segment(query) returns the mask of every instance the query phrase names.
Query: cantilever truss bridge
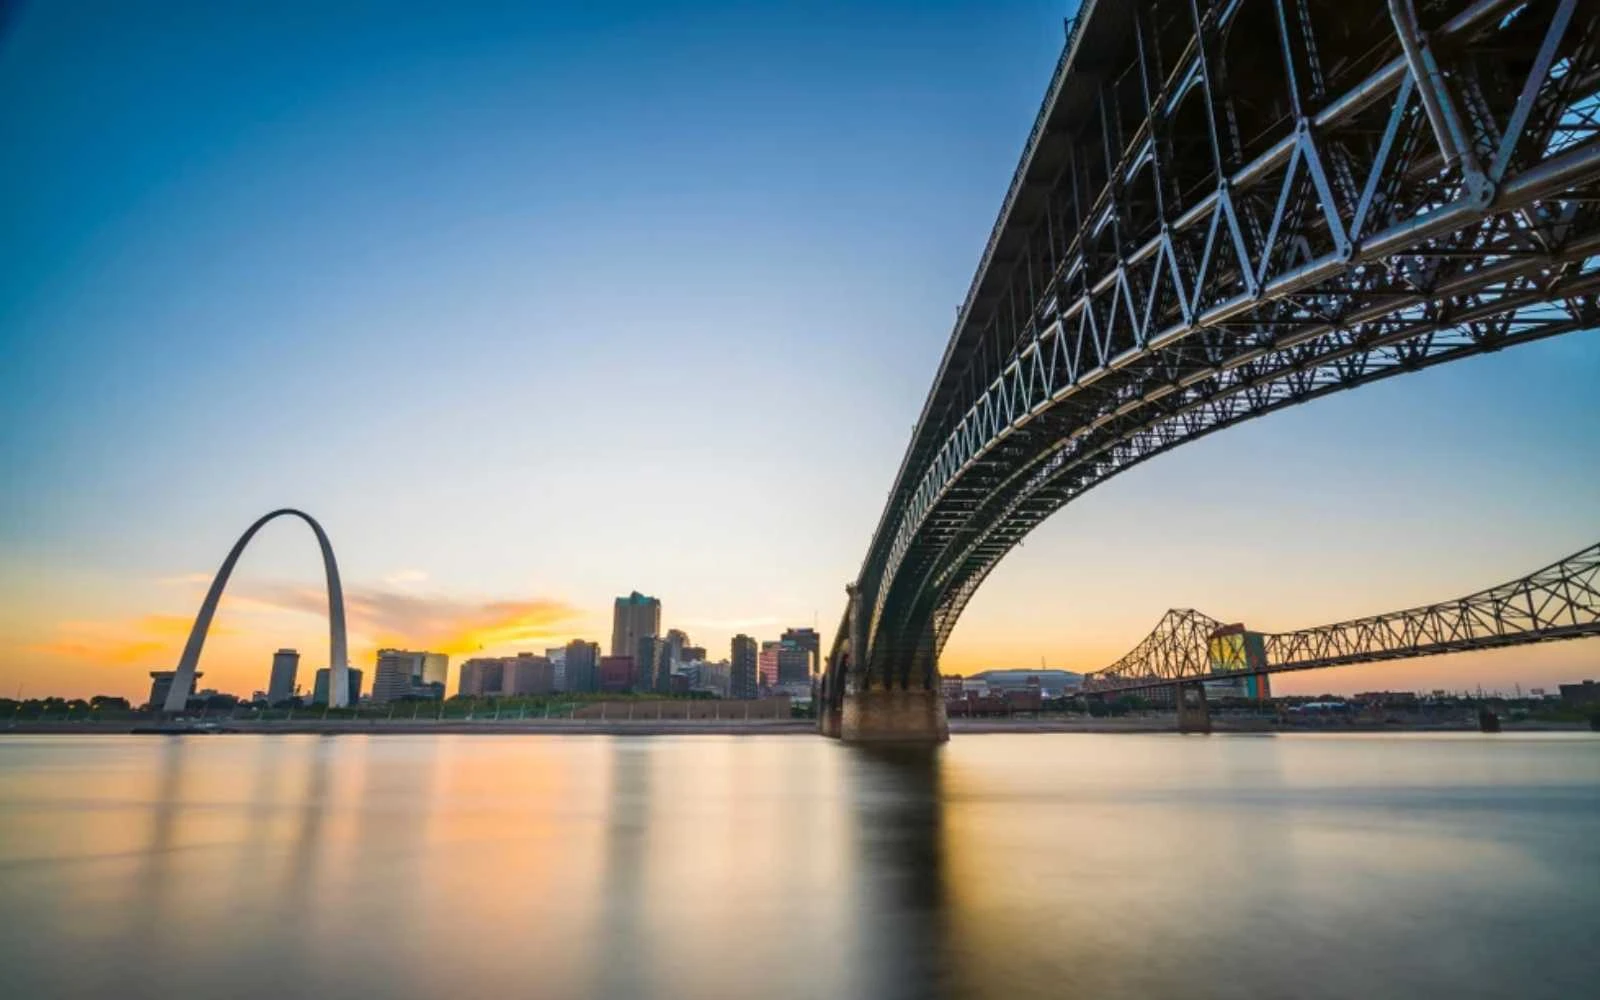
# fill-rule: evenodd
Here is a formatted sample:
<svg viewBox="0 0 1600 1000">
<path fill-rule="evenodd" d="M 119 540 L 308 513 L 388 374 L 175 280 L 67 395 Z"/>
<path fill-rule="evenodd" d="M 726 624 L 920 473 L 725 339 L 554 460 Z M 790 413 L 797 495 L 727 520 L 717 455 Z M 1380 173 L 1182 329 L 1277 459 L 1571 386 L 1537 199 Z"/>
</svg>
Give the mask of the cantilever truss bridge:
<svg viewBox="0 0 1600 1000">
<path fill-rule="evenodd" d="M 1094 693 L 1119 692 L 1181 685 L 1203 680 L 1321 668 L 1600 635 L 1600 547 L 1600 542 L 1527 576 L 1458 599 L 1292 632 L 1264 634 L 1265 663 L 1216 663 L 1211 640 L 1225 625 L 1193 609 L 1172 609 L 1136 648 L 1112 665 L 1085 676 L 1084 691 Z"/>
<path fill-rule="evenodd" d="M 836 706 L 846 689 L 933 687 L 939 653 L 965 606 L 991 570 L 1027 533 L 1073 499 L 1135 464 L 1241 421 L 1392 376 L 1600 325 L 1600 2 L 1574 0 L 1083 0 L 859 573 L 823 689 Z"/>
</svg>

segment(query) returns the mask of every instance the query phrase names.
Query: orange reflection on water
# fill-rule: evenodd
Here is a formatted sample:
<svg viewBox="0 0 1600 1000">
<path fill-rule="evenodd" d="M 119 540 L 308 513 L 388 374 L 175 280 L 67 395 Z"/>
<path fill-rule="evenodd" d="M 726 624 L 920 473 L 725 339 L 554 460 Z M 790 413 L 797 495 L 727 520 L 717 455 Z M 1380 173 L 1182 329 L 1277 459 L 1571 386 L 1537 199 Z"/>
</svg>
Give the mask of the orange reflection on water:
<svg viewBox="0 0 1600 1000">
<path fill-rule="evenodd" d="M 807 737 L 640 738 L 492 736 L 21 738 L 0 741 L 0 963 L 16 996 L 229 996 L 974 997 L 1401 996 L 1516 984 L 1518 996 L 1571 996 L 1589 974 L 1583 946 L 1600 915 L 1589 888 L 1600 873 L 1600 738 L 1543 739 L 963 735 L 941 751 L 872 752 Z"/>
</svg>

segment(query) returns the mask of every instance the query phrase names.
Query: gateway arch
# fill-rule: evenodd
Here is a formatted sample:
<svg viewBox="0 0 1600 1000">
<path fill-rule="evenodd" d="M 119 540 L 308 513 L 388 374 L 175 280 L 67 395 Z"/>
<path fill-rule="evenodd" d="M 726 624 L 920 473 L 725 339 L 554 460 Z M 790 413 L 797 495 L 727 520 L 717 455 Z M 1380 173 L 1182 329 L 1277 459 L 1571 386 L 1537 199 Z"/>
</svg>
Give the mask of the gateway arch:
<svg viewBox="0 0 1600 1000">
<path fill-rule="evenodd" d="M 246 530 L 234 545 L 214 578 L 194 622 L 163 709 L 170 713 L 183 711 L 194 685 L 197 666 L 211 622 L 224 589 L 241 554 L 258 531 L 267 523 L 281 516 L 298 517 L 310 527 L 318 541 L 326 574 L 329 610 L 330 649 L 329 658 L 329 706 L 344 707 L 348 702 L 348 668 L 346 630 L 342 589 L 336 562 L 329 539 L 319 523 L 304 511 L 286 508 L 273 511 L 261 517 Z"/>
</svg>

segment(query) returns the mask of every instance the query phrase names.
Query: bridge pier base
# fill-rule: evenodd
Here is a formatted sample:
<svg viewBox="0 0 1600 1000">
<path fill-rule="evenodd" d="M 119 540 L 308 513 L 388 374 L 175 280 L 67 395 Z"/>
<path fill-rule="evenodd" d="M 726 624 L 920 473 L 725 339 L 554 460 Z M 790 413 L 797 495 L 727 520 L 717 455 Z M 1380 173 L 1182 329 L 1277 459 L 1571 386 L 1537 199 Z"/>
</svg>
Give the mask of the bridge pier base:
<svg viewBox="0 0 1600 1000">
<path fill-rule="evenodd" d="M 933 744 L 945 742 L 950 737 L 942 693 L 936 690 L 894 690 L 874 689 L 846 694 L 840 718 L 839 738 L 851 743 L 897 743 Z"/>
<path fill-rule="evenodd" d="M 818 709 L 818 731 L 820 735 L 829 738 L 837 739 L 841 737 L 842 708 L 824 704 Z"/>
<path fill-rule="evenodd" d="M 1179 685 L 1174 692 L 1174 698 L 1177 710 L 1177 723 L 1179 733 L 1190 734 L 1211 734 L 1212 728 L 1204 686 L 1201 684 Z M 1191 693 L 1195 696 L 1191 702 Z"/>
</svg>

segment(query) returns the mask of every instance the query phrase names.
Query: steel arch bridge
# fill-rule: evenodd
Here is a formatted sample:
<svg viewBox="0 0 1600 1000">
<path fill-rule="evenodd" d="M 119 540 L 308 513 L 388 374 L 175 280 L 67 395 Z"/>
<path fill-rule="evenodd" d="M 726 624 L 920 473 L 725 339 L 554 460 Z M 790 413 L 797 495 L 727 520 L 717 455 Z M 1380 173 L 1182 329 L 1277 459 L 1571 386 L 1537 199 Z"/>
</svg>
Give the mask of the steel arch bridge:
<svg viewBox="0 0 1600 1000">
<path fill-rule="evenodd" d="M 1600 320 L 1600 5 L 1592 0 L 1138 0 L 1083 0 L 861 567 L 823 679 L 824 732 L 861 692 L 935 690 L 938 654 L 973 593 L 1003 556 L 1040 522 L 1084 491 L 1144 459 L 1240 421 L 1393 375 L 1597 325 Z"/>
<path fill-rule="evenodd" d="M 1600 635 L 1600 547 L 1600 542 L 1524 577 L 1458 599 L 1292 632 L 1262 634 L 1262 662 L 1219 660 L 1210 641 L 1225 625 L 1194 609 L 1172 609 L 1134 649 L 1113 664 L 1084 676 L 1085 693 L 1112 693 L 1181 686 L 1199 681 L 1339 666 Z"/>
</svg>

